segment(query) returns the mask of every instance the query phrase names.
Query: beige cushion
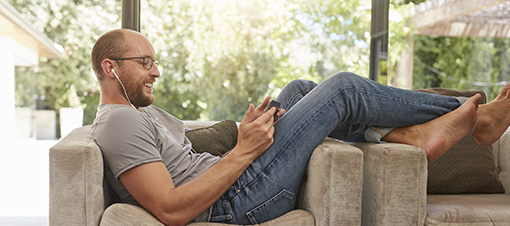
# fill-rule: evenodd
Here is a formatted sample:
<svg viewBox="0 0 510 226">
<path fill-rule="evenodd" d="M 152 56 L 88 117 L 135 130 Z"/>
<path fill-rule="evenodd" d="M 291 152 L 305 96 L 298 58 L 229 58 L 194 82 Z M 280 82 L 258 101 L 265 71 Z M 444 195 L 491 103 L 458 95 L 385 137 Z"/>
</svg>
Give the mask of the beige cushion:
<svg viewBox="0 0 510 226">
<path fill-rule="evenodd" d="M 156 226 L 162 226 L 164 225 L 160 222 L 144 209 L 140 207 L 128 204 L 115 204 L 107 208 L 101 221 L 101 226 L 116 226 L 133 225 Z M 260 224 L 262 226 L 297 226 L 314 225 L 314 217 L 308 212 L 304 210 L 294 210 L 276 219 Z M 215 226 L 226 225 L 228 224 L 210 223 L 189 223 L 188 226 Z"/>
<path fill-rule="evenodd" d="M 473 137 L 469 137 L 455 145 L 436 161 L 428 163 L 429 174 L 428 178 L 427 189 L 428 194 L 475 194 L 502 193 L 506 192 L 499 178 L 499 169 L 497 168 L 491 146 L 484 147 L 477 144 Z"/>
<path fill-rule="evenodd" d="M 427 216 L 425 225 L 475 225 L 479 226 L 484 225 L 509 225 L 510 219 L 510 195 L 496 194 L 488 194 L 482 195 L 428 195 L 427 198 L 428 203 L 427 208 Z"/>
<path fill-rule="evenodd" d="M 96 226 L 100 219 L 105 207 L 103 191 L 103 162 L 101 152 L 90 135 L 91 131 L 90 126 L 84 126 L 75 130 L 50 149 L 50 198 L 49 217 L 50 225 L 90 225 Z"/>
<path fill-rule="evenodd" d="M 363 151 L 364 165 L 363 172 L 362 225 L 385 225 L 389 226 L 400 225 L 422 225 L 425 220 L 426 214 L 426 185 L 427 175 L 426 171 L 427 163 L 425 152 L 420 148 L 408 145 L 395 143 L 354 143 Z"/>
<path fill-rule="evenodd" d="M 315 225 L 360 225 L 361 217 L 361 200 L 363 176 L 363 153 L 357 148 L 340 141 L 331 138 L 327 138 L 314 151 L 309 162 L 306 173 L 303 178 L 297 203 L 297 207 L 309 211 L 315 218 Z"/>
</svg>

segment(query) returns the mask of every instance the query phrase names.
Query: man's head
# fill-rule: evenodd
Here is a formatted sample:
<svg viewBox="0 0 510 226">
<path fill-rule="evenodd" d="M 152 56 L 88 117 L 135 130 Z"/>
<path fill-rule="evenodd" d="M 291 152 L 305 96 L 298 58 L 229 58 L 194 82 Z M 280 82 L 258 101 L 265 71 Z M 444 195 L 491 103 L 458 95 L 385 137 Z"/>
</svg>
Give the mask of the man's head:
<svg viewBox="0 0 510 226">
<path fill-rule="evenodd" d="M 152 94 L 152 85 L 156 78 L 160 76 L 155 59 L 155 53 L 151 44 L 146 37 L 135 31 L 124 29 L 118 29 L 106 33 L 98 39 L 92 50 L 91 56 L 92 66 L 101 88 L 101 103 L 120 104 L 128 104 L 132 103 L 135 107 L 141 107 L 150 105 L 154 98 Z"/>
</svg>

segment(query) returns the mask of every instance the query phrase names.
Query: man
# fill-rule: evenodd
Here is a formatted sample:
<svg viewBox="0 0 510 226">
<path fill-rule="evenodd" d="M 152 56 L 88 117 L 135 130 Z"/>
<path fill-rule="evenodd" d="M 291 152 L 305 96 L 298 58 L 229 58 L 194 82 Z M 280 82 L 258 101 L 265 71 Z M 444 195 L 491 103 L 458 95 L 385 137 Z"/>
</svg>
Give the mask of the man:
<svg viewBox="0 0 510 226">
<path fill-rule="evenodd" d="M 379 131 L 377 139 L 404 143 L 424 148 L 430 161 L 436 159 L 470 132 L 480 144 L 487 145 L 497 140 L 510 124 L 510 85 L 505 86 L 496 100 L 488 104 L 477 106 L 481 99 L 480 94 L 465 100 L 398 89 L 382 85 L 350 73 L 340 73 L 319 84 L 298 80 L 288 84 L 277 99 L 281 101 L 283 110 L 270 109 L 265 111 L 269 98 L 256 108 L 252 103 L 239 127 L 237 145 L 225 156 L 221 158 L 206 154 L 195 154 L 189 141 L 184 134 L 185 127 L 181 121 L 153 106 L 152 85 L 160 75 L 157 69 L 153 47 L 146 37 L 134 31 L 121 29 L 108 32 L 99 38 L 92 51 L 91 60 L 101 88 L 101 97 L 96 120 L 93 125 L 93 136 L 103 153 L 105 160 L 105 176 L 124 202 L 142 206 L 166 225 L 183 225 L 191 221 L 205 221 L 242 224 L 255 224 L 271 220 L 292 210 L 301 179 L 313 150 L 328 136 L 349 141 L 365 141 L 365 136 L 371 137 L 370 132 Z M 274 122 L 275 113 L 279 120 Z"/>
</svg>

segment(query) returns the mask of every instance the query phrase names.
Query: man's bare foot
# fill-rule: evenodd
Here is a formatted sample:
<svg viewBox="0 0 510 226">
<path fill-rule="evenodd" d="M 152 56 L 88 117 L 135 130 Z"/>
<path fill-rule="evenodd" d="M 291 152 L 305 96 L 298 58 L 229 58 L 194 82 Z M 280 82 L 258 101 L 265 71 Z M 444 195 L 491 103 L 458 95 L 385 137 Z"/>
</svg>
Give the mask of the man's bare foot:
<svg viewBox="0 0 510 226">
<path fill-rule="evenodd" d="M 451 112 L 426 123 L 407 127 L 403 127 L 395 128 L 382 139 L 389 142 L 394 142 L 408 144 L 419 147 L 425 150 L 428 161 L 433 161 L 437 159 L 445 153 L 449 149 L 459 141 L 471 132 L 476 122 L 476 113 L 481 99 L 481 95 L 477 94 L 465 102 L 462 106 Z"/>
<path fill-rule="evenodd" d="M 493 143 L 498 140 L 501 135 L 507 130 L 510 125 L 510 84 L 506 84 L 503 88 L 498 97 L 489 103 L 480 106 L 477 115 L 477 121 L 475 130 L 472 135 L 479 144 L 484 146 L 489 145 Z"/>
</svg>

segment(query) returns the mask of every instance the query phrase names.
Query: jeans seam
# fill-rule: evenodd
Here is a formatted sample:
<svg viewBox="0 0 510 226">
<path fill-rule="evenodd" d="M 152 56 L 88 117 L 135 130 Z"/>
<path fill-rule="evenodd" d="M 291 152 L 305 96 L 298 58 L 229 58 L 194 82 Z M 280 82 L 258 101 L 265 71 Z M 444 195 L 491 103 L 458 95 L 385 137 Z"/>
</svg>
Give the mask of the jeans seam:
<svg viewBox="0 0 510 226">
<path fill-rule="evenodd" d="M 292 138 L 287 141 L 284 145 L 284 148 L 288 146 L 296 140 L 295 137 L 297 137 L 297 134 L 301 133 L 303 130 L 304 132 L 303 128 L 306 128 L 309 124 L 312 121 L 316 118 L 319 113 L 323 111 L 324 107 L 325 106 L 330 106 L 332 102 L 333 103 L 334 103 L 337 97 L 330 99 L 326 104 L 322 106 L 321 107 L 319 111 L 316 111 L 316 115 L 315 113 L 312 118 L 311 116 L 309 119 L 303 126 L 298 128 L 299 133 L 295 133 L 291 136 Z M 264 175 L 266 174 L 264 173 L 268 167 L 272 166 L 275 161 L 280 158 L 280 157 L 283 153 L 283 151 L 280 151 L 272 160 L 270 163 L 265 166 L 257 176 L 244 187 L 243 186 L 242 190 L 248 189 L 246 188 L 250 187 Z M 235 199 L 237 196 L 233 198 Z"/>
<path fill-rule="evenodd" d="M 293 98 L 292 96 L 290 103 L 289 101 L 289 106 L 290 106 L 294 105 L 294 101 L 296 100 L 299 95 L 300 97 L 302 93 L 297 93 L 293 95 Z M 305 91 L 303 97 L 307 95 L 310 91 L 307 91 L 306 93 Z"/>
<path fill-rule="evenodd" d="M 389 95 L 378 93 L 374 93 L 369 90 L 365 89 L 361 89 L 354 87 L 351 88 L 354 89 L 354 90 L 364 94 L 365 95 L 374 96 L 378 96 L 382 98 L 390 99 L 396 102 L 403 104 L 411 104 L 423 106 L 436 106 L 441 107 L 447 109 L 453 110 L 456 108 L 452 108 L 446 104 L 443 104 L 435 102 L 431 102 L 427 100 L 415 100 L 417 99 L 404 98 L 393 95 Z"/>
</svg>

